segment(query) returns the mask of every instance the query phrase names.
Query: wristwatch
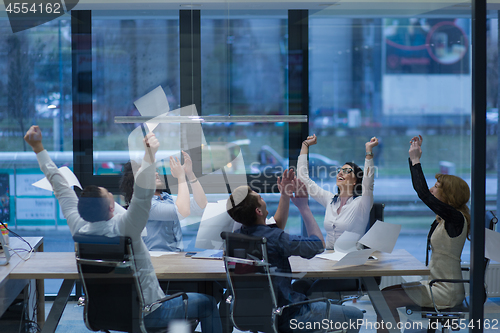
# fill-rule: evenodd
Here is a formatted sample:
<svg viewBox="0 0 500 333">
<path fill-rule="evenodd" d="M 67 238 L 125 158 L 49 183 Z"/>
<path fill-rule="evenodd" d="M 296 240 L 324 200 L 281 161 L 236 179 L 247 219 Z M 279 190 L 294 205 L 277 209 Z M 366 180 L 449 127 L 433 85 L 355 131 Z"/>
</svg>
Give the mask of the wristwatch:
<svg viewBox="0 0 500 333">
<path fill-rule="evenodd" d="M 365 156 L 374 156 L 373 152 L 367 152 L 366 151 Z"/>
</svg>

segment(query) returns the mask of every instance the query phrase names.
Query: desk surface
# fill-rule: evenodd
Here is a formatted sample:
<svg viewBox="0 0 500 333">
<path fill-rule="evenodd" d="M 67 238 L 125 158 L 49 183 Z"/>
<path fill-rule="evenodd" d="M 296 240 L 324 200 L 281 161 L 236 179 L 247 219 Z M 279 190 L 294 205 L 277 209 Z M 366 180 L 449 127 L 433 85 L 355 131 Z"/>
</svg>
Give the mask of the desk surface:
<svg viewBox="0 0 500 333">
<path fill-rule="evenodd" d="M 392 254 L 382 253 L 374 253 L 379 258 L 375 262 L 371 260 L 363 265 L 338 268 L 334 267 L 334 261 L 317 258 L 308 260 L 297 257 L 290 257 L 293 273 L 306 273 L 305 277 L 318 278 L 382 276 L 419 275 L 429 275 L 428 268 L 405 250 L 395 250 Z M 166 280 L 188 279 L 193 280 L 226 280 L 223 260 L 185 258 L 184 252 L 151 258 L 158 278 Z M 78 279 L 75 257 L 73 252 L 40 252 L 34 254 L 29 261 L 21 263 L 14 268 L 10 274 L 10 279 Z"/>
<path fill-rule="evenodd" d="M 0 266 L 0 284 L 8 277 L 11 272 L 22 260 L 17 254 L 11 252 L 11 257 L 8 264 L 4 266 Z M 34 248 L 39 250 L 43 250 L 43 237 L 25 237 L 24 239 Z M 15 237 L 10 237 L 10 242 L 9 247 L 15 249 L 22 249 L 29 250 L 29 246 L 21 240 Z M 22 256 L 27 256 L 27 252 L 21 250 L 17 252 Z M 0 255 L 4 256 L 3 251 Z"/>
</svg>

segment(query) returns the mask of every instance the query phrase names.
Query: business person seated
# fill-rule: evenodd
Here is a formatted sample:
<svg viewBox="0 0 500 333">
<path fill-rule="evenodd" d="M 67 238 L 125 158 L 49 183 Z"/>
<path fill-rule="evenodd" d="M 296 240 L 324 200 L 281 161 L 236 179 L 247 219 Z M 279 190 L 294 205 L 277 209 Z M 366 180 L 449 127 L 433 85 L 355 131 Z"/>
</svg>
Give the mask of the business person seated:
<svg viewBox="0 0 500 333">
<path fill-rule="evenodd" d="M 309 177 L 307 157 L 311 146 L 317 144 L 317 138 L 315 134 L 303 140 L 297 166 L 298 178 L 304 182 L 312 198 L 325 207 L 324 227 L 326 232 L 326 249 L 334 249 L 335 241 L 346 231 L 356 233 L 360 239 L 365 232 L 369 219 L 371 209 L 373 205 L 374 172 L 373 151 L 379 142 L 377 138 L 373 137 L 365 143 L 365 157 L 364 172 L 355 162 L 347 162 L 338 170 L 336 177 L 337 193 L 330 192 L 322 188 Z M 335 299 L 340 297 L 339 291 L 359 290 L 360 286 L 357 279 L 337 279 L 333 282 L 327 279 L 314 280 L 310 279 L 300 279 L 294 283 L 294 290 L 310 295 L 316 295 Z"/>
<path fill-rule="evenodd" d="M 91 235 L 99 235 L 111 237 L 120 236 L 127 236 L 131 238 L 135 254 L 135 262 L 139 272 L 139 280 L 143 291 L 145 302 L 150 304 L 166 296 L 160 288 L 147 248 L 141 237 L 141 233 L 146 224 L 151 206 L 151 202 L 155 189 L 155 174 L 154 157 L 159 147 L 159 142 L 153 133 L 149 133 L 144 139 L 145 153 L 144 158 L 135 178 L 134 192 L 128 210 L 122 213 L 115 214 L 113 195 L 105 188 L 92 185 L 85 187 L 78 198 L 49 156 L 42 143 L 42 132 L 38 126 L 32 126 L 27 132 L 24 138 L 36 154 L 41 169 L 51 184 L 73 236 L 76 233 Z M 195 318 L 200 320 L 203 333 L 221 332 L 221 323 L 214 299 L 210 296 L 188 292 L 189 299 L 188 306 L 188 318 Z M 154 307 L 150 313 L 145 314 L 144 320 L 146 327 L 151 329 L 167 327 L 172 320 L 185 319 L 183 300 L 179 297 Z"/>
<path fill-rule="evenodd" d="M 172 175 L 178 182 L 178 191 L 177 196 L 173 196 L 165 191 L 166 187 L 165 180 L 156 171 L 156 190 L 152 200 L 149 216 L 146 226 L 146 234 L 143 239 L 149 251 L 165 251 L 170 252 L 179 251 L 183 251 L 182 233 L 180 221 L 192 214 L 201 216 L 207 204 L 207 199 L 203 189 L 192 169 L 192 161 L 189 155 L 183 151 L 184 165 L 176 158 L 170 156 L 170 167 Z M 134 161 L 124 164 L 122 176 L 120 183 L 120 189 L 124 196 L 126 205 L 129 205 L 133 194 L 134 176 L 134 170 L 137 170 L 139 166 Z M 189 189 L 187 184 L 186 177 L 190 183 L 193 193 L 193 198 L 190 198 Z"/>
<path fill-rule="evenodd" d="M 239 232 L 247 235 L 267 238 L 268 258 L 272 266 L 277 268 L 277 272 L 290 274 L 290 277 L 280 275 L 273 277 L 273 285 L 277 294 L 278 306 L 282 306 L 292 303 L 306 300 L 306 296 L 292 290 L 291 268 L 288 258 L 293 255 L 309 259 L 322 252 L 325 246 L 323 236 L 309 208 L 307 201 L 307 192 L 303 183 L 299 179 L 295 179 L 282 184 L 280 203 L 283 199 L 283 204 L 288 205 L 290 200 L 297 206 L 304 220 L 308 237 L 290 235 L 284 232 L 285 222 L 278 225 L 266 225 L 266 218 L 268 214 L 266 203 L 259 194 L 254 191 L 248 186 L 240 186 L 232 193 L 226 204 L 229 215 L 236 221 L 243 225 Z M 280 332 L 292 332 L 292 328 L 312 322 L 321 322 L 325 313 L 327 304 L 322 302 L 307 304 L 285 311 L 279 318 L 278 325 Z M 330 309 L 330 321 L 335 322 L 355 322 L 363 317 L 363 313 L 355 307 L 349 306 L 332 305 Z M 346 332 L 354 333 L 360 330 L 353 325 Z"/>
<path fill-rule="evenodd" d="M 436 215 L 428 234 L 432 251 L 429 264 L 430 274 L 427 280 L 396 285 L 387 287 L 381 291 L 396 320 L 399 321 L 398 307 L 416 305 L 422 307 L 434 307 L 433 299 L 430 292 L 429 281 L 436 279 L 462 279 L 461 262 L 461 255 L 465 241 L 470 231 L 470 214 L 467 206 L 470 196 L 470 190 L 468 184 L 462 179 L 453 175 L 435 174 L 436 182 L 434 186 L 429 189 L 422 168 L 420 159 L 422 155 L 421 145 L 423 141 L 422 136 L 414 137 L 410 140 L 409 159 L 409 164 L 413 186 L 418 196 Z M 462 303 L 465 297 L 465 292 L 463 284 L 457 283 L 438 283 L 433 286 L 433 296 L 436 307 L 440 309 L 453 307 Z M 383 328 L 378 332 L 387 332 Z M 377 316 L 379 323 L 381 318 Z"/>
</svg>

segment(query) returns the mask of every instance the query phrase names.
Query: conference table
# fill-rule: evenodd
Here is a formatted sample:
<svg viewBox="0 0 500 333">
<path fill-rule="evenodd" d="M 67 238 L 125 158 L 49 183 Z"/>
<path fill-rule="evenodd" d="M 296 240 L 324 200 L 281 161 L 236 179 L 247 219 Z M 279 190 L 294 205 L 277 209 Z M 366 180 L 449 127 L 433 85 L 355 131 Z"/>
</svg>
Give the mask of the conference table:
<svg viewBox="0 0 500 333">
<path fill-rule="evenodd" d="M 365 287 L 373 305 L 381 315 L 385 322 L 391 322 L 394 328 L 389 331 L 393 333 L 398 332 L 394 319 L 380 291 L 375 279 L 378 276 L 396 276 L 429 275 L 429 270 L 426 266 L 405 250 L 399 248 L 391 253 L 374 252 L 378 260 L 369 260 L 363 265 L 335 268 L 335 261 L 318 258 L 308 259 L 297 257 L 291 257 L 290 261 L 294 276 L 319 279 L 350 278 L 360 278 Z M 64 279 L 55 301 L 45 322 L 38 321 L 42 327 L 42 333 L 54 333 L 75 282 L 79 278 L 76 265 L 74 252 L 39 252 L 33 254 L 31 259 L 16 266 L 9 274 L 9 279 L 33 279 L 39 281 L 46 279 Z M 198 281 L 202 283 L 208 281 L 226 281 L 226 277 L 223 260 L 207 259 L 197 259 L 186 257 L 184 252 L 151 257 L 158 280 Z M 40 307 L 43 300 L 39 297 Z"/>
</svg>

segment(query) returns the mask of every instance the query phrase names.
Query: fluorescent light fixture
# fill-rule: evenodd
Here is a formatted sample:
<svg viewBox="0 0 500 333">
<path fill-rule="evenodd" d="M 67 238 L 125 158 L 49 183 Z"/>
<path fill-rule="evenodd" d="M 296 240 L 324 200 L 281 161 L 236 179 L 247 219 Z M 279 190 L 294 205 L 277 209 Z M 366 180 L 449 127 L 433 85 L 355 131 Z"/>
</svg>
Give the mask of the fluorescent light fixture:
<svg viewBox="0 0 500 333">
<path fill-rule="evenodd" d="M 307 122 L 307 115 L 247 115 L 243 116 L 169 116 L 158 116 L 154 117 L 146 116 L 115 116 L 115 123 L 146 123 L 144 122 L 153 123 L 243 123 L 247 122 L 254 123 L 265 123 L 288 122 L 296 123 Z"/>
<path fill-rule="evenodd" d="M 50 109 L 54 109 L 58 107 L 55 105 L 49 105 L 48 108 Z"/>
</svg>

